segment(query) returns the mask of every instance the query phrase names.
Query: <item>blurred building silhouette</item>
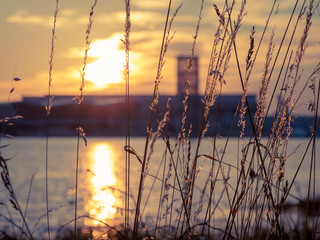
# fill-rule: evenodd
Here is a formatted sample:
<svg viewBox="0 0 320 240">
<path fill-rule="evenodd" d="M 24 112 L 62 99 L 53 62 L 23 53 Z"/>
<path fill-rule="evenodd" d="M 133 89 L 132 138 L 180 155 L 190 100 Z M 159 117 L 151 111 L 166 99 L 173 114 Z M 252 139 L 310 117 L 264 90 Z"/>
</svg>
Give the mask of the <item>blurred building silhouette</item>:
<svg viewBox="0 0 320 240">
<path fill-rule="evenodd" d="M 125 96 L 85 96 L 84 101 L 81 107 L 75 103 L 72 96 L 65 96 L 55 96 L 51 113 L 48 120 L 50 135 L 61 136 L 72 136 L 77 134 L 75 130 L 80 118 L 80 124 L 89 136 L 120 136 L 125 135 Z M 45 107 L 47 104 L 47 97 L 24 97 L 22 102 L 10 103 L 10 116 L 21 115 L 23 119 L 13 120 L 16 124 L 8 129 L 11 135 L 45 136 L 46 132 L 46 116 Z M 145 136 L 150 111 L 149 107 L 153 96 L 130 96 L 130 116 L 131 134 L 134 136 Z M 158 105 L 152 126 L 155 130 L 157 127 L 157 123 L 162 119 L 163 115 L 166 111 L 166 105 L 169 98 L 171 98 L 170 122 L 167 127 L 167 132 L 176 136 L 181 128 L 181 117 L 183 109 L 183 96 L 160 96 Z M 217 123 L 220 135 L 226 135 L 231 125 L 234 113 L 239 102 L 240 96 L 231 95 L 233 96 L 222 96 L 221 99 L 219 118 Z M 187 130 L 192 124 L 193 135 L 198 134 L 201 111 L 201 96 L 190 96 L 188 100 L 188 105 L 186 125 Z M 216 121 L 216 107 L 214 106 L 208 119 L 213 123 Z M 255 96 L 247 96 L 252 108 L 255 106 Z M 239 132 L 235 123 L 235 127 L 233 134 Z M 211 127 L 207 134 L 213 134 Z"/>
<path fill-rule="evenodd" d="M 88 136 L 125 136 L 125 100 L 125 96 L 85 96 L 84 101 L 80 108 L 73 99 L 74 96 L 63 95 L 54 97 L 52 112 L 48 119 L 49 131 L 49 135 L 54 136 L 77 136 L 76 128 L 78 127 L 80 118 L 80 124 Z M 153 130 L 157 128 L 157 123 L 162 119 L 163 115 L 166 111 L 166 105 L 169 98 L 171 99 L 170 121 L 166 127 L 167 134 L 176 135 L 181 131 L 182 114 L 184 107 L 183 103 L 186 91 L 188 88 L 190 94 L 187 103 L 187 118 L 185 127 L 187 132 L 192 127 L 192 136 L 197 136 L 199 132 L 199 127 L 202 113 L 203 97 L 198 95 L 198 57 L 192 58 L 192 71 L 188 73 L 188 57 L 183 56 L 177 58 L 178 79 L 177 84 L 178 87 L 176 96 L 159 96 L 159 103 L 154 115 L 152 126 Z M 22 101 L 8 104 L 0 104 L 0 119 L 11 116 L 20 115 L 24 117 L 23 119 L 11 120 L 15 125 L 7 128 L 6 132 L 12 135 L 33 136 L 45 136 L 46 132 L 46 116 L 45 107 L 47 104 L 47 96 L 42 97 L 24 97 Z M 241 95 L 224 95 L 216 99 L 216 102 L 212 108 L 208 117 L 210 124 L 207 135 L 217 134 L 223 136 L 227 136 L 229 132 L 234 136 L 239 136 L 238 117 L 237 115 L 233 125 L 234 114 L 240 101 Z M 134 95 L 130 97 L 130 130 L 132 136 L 145 136 L 150 112 L 150 104 L 152 100 L 152 96 L 142 95 Z M 304 124 L 309 120 L 305 118 L 298 126 L 296 135 L 304 136 L 309 134 L 308 128 Z M 252 117 L 254 116 L 256 105 L 256 97 L 250 94 L 247 98 Z M 246 115 L 246 136 L 251 133 L 250 121 Z M 269 125 L 271 120 L 267 119 L 264 134 L 268 134 Z M 312 126 L 312 117 L 310 123 Z"/>
<path fill-rule="evenodd" d="M 198 57 L 195 57 L 191 58 L 187 56 L 178 56 L 177 61 L 178 66 L 177 67 L 178 78 L 177 85 L 177 95 L 180 96 L 185 96 L 186 92 L 187 88 L 188 89 L 190 96 L 198 96 L 198 86 L 199 82 L 198 77 L 199 73 L 198 72 Z"/>
</svg>

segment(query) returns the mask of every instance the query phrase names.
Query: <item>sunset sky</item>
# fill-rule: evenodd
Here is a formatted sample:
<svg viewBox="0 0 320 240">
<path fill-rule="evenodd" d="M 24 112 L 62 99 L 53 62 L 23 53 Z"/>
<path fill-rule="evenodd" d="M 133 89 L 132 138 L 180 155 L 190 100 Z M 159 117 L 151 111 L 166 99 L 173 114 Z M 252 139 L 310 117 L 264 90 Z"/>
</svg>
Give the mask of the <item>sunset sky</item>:
<svg viewBox="0 0 320 240">
<path fill-rule="evenodd" d="M 56 0 L 11 0 L 2 2 L 0 10 L 0 26 L 1 30 L 0 49 L 0 79 L 1 83 L 0 102 L 6 101 L 11 87 L 11 80 L 16 68 L 16 76 L 23 80 L 14 83 L 15 90 L 11 96 L 12 100 L 21 100 L 23 96 L 45 96 L 48 92 L 48 83 L 49 59 L 51 44 L 51 33 Z M 85 94 L 124 94 L 124 82 L 121 78 L 120 72 L 123 67 L 123 45 L 120 40 L 124 33 L 125 6 L 124 1 L 118 0 L 105 1 L 99 0 L 93 16 L 94 21 L 91 34 L 91 49 L 89 53 L 89 64 L 87 70 L 87 78 L 92 81 L 86 81 Z M 57 95 L 64 94 L 77 95 L 81 80 L 79 71 L 82 67 L 85 38 L 85 33 L 88 22 L 89 13 L 93 0 L 60 0 L 57 22 L 54 62 L 52 94 Z M 131 18 L 132 22 L 131 43 L 131 61 L 130 78 L 132 94 L 151 94 L 152 92 L 168 4 L 168 0 L 132 0 L 131 5 Z M 185 0 L 183 5 L 173 23 L 172 30 L 176 32 L 168 50 L 159 94 L 176 95 L 176 70 L 177 66 L 176 57 L 180 55 L 189 55 L 201 4 L 201 0 Z M 204 85 L 210 54 L 212 42 L 216 29 L 218 18 L 213 7 L 213 2 L 222 9 L 224 1 L 220 0 L 213 1 L 205 0 L 205 4 L 200 29 L 196 52 L 200 62 L 200 95 L 204 90 Z M 256 42 L 259 39 L 273 1 L 248 0 L 246 8 L 247 13 L 245 17 L 236 42 L 239 54 L 240 63 L 244 66 L 249 46 L 249 37 L 252 26 L 256 26 Z M 258 64 L 249 83 L 249 93 L 256 93 L 262 73 L 261 68 L 264 62 L 267 41 L 270 37 L 271 29 L 275 26 L 276 51 L 293 7 L 293 0 L 279 0 L 279 12 L 273 17 L 257 62 Z M 319 29 L 320 23 L 319 11 L 316 10 L 308 40 L 308 46 L 303 63 L 304 73 L 307 77 L 320 59 Z M 234 61 L 230 65 L 229 72 L 224 89 L 224 93 L 240 93 L 241 88 L 237 77 Z M 301 19 L 293 48 L 294 53 L 301 35 L 304 19 Z M 178 7 L 182 1 L 173 1 L 173 10 Z M 238 0 L 237 7 L 242 3 Z"/>
</svg>

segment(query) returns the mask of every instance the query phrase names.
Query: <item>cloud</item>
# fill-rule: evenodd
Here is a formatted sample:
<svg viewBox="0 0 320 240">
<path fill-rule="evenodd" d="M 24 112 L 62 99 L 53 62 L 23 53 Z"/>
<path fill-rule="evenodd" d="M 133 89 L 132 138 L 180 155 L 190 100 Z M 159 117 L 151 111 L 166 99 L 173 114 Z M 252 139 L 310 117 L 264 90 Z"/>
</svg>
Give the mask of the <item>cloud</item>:
<svg viewBox="0 0 320 240">
<path fill-rule="evenodd" d="M 24 25 L 35 25 L 48 27 L 52 25 L 51 18 L 52 17 L 42 16 L 30 15 L 28 11 L 17 11 L 16 13 L 7 17 L 6 21 L 9 23 L 14 23 Z"/>
<path fill-rule="evenodd" d="M 59 13 L 61 16 L 68 17 L 74 17 L 78 12 L 77 10 L 73 9 L 63 9 L 65 10 L 60 10 Z"/>
<path fill-rule="evenodd" d="M 95 17 L 95 22 L 99 23 L 103 23 L 120 22 L 124 22 L 125 18 L 125 12 L 121 11 L 116 11 L 118 12 L 107 13 L 101 14 Z M 87 19 L 86 21 L 88 21 Z"/>
<path fill-rule="evenodd" d="M 17 11 L 13 14 L 8 16 L 6 19 L 7 22 L 10 23 L 21 25 L 26 25 L 41 26 L 51 28 L 53 24 L 53 16 L 39 15 L 34 15 L 29 12 L 30 11 L 21 10 Z M 82 25 L 87 24 L 88 20 L 88 18 L 81 15 L 77 15 L 77 11 L 75 10 L 70 9 L 60 10 L 57 21 L 57 27 L 60 28 L 68 28 L 73 27 L 76 25 Z M 86 22 L 82 19 L 86 18 Z"/>
<path fill-rule="evenodd" d="M 163 26 L 164 17 L 163 14 L 153 11 L 133 11 L 131 12 L 131 16 L 132 26 L 135 28 L 154 29 L 160 27 L 157 25 Z M 117 11 L 119 12 L 106 13 L 99 15 L 95 17 L 95 22 L 100 24 L 111 23 L 113 24 L 118 23 L 123 24 L 126 16 L 124 11 Z M 86 22 L 88 21 L 86 18 Z"/>
<path fill-rule="evenodd" d="M 133 6 L 143 9 L 167 9 L 168 7 L 168 3 L 165 1 L 158 1 L 142 0 L 138 0 L 133 2 Z"/>
</svg>

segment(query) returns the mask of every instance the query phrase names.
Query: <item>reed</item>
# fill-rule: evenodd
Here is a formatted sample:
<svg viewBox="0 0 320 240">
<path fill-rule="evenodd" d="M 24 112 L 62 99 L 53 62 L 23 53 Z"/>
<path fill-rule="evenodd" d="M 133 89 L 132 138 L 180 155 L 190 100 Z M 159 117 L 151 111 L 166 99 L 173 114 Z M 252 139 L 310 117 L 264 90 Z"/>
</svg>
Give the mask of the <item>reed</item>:
<svg viewBox="0 0 320 240">
<path fill-rule="evenodd" d="M 49 66 L 48 93 L 48 102 L 46 108 L 45 106 L 46 114 L 46 154 L 45 158 L 46 166 L 46 199 L 47 221 L 47 226 L 48 238 L 49 240 L 51 239 L 50 234 L 50 225 L 49 206 L 49 197 L 48 176 L 48 172 L 49 164 L 48 160 L 49 154 L 48 156 L 49 148 L 49 119 L 52 107 L 52 103 L 53 99 L 52 91 L 53 79 L 52 75 L 54 63 L 55 44 L 56 36 L 56 25 L 59 7 L 59 2 L 60 1 L 56 0 L 56 8 L 54 13 L 53 24 L 51 42 L 51 48 L 49 60 Z"/>
<path fill-rule="evenodd" d="M 125 147 L 129 146 L 130 148 L 131 143 L 130 138 L 131 134 L 130 133 L 130 63 L 129 65 L 130 59 L 130 44 L 131 22 L 131 14 L 130 1 L 126 0 L 125 3 L 126 9 L 125 32 L 123 42 L 125 46 L 125 53 L 126 57 L 123 77 L 125 81 L 126 89 L 126 95 L 125 93 L 126 98 L 125 103 L 126 101 L 126 124 L 125 128 L 126 136 Z M 128 238 L 129 227 L 129 223 L 130 197 L 130 169 L 131 161 L 129 152 L 126 152 L 125 167 L 125 207 L 124 205 L 125 211 L 124 223 L 125 229 L 125 238 Z"/>
<path fill-rule="evenodd" d="M 74 216 L 74 220 L 73 239 L 76 240 L 77 238 L 77 230 L 78 208 L 78 199 L 79 171 L 80 139 L 84 139 L 85 146 L 87 146 L 86 134 L 84 130 L 81 125 L 81 108 L 84 98 L 85 77 L 88 57 L 88 52 L 90 48 L 91 43 L 90 40 L 90 35 L 93 23 L 93 17 L 94 11 L 98 1 L 94 0 L 89 13 L 89 20 L 86 31 L 86 35 L 84 51 L 84 56 L 82 70 L 81 68 L 80 74 L 81 78 L 81 82 L 79 90 L 79 95 L 74 98 L 74 100 L 76 100 L 79 107 L 78 116 L 78 126 L 76 129 L 78 134 L 77 141 L 77 151 L 75 167 L 75 203 Z"/>
</svg>

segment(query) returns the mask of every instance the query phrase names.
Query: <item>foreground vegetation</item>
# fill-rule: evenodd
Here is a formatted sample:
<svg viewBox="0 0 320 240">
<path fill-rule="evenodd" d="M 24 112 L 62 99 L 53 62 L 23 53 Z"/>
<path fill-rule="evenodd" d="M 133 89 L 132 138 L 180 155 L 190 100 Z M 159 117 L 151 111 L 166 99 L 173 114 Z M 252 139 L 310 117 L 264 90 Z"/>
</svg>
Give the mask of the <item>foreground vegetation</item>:
<svg viewBox="0 0 320 240">
<path fill-rule="evenodd" d="M 188 108 L 189 92 L 187 88 L 182 104 L 184 110 L 181 117 L 181 130 L 177 138 L 171 137 L 167 127 L 170 121 L 170 98 L 164 112 L 159 114 L 157 106 L 159 93 L 160 81 L 167 51 L 173 36 L 171 30 L 181 5 L 172 13 L 170 0 L 166 20 L 156 76 L 152 101 L 150 105 L 150 114 L 147 126 L 145 148 L 143 152 L 138 154 L 130 144 L 130 100 L 129 91 L 130 83 L 129 66 L 131 21 L 130 16 L 130 0 L 125 0 L 126 14 L 124 40 L 126 59 L 124 77 L 126 82 L 127 118 L 125 149 L 126 153 L 125 166 L 125 178 L 123 223 L 118 226 L 109 226 L 106 222 L 101 238 L 109 237 L 118 239 L 139 238 L 172 239 L 180 238 L 187 239 L 320 239 L 318 222 L 320 211 L 315 180 L 316 172 L 316 133 L 319 122 L 318 118 L 320 63 L 316 64 L 312 73 L 308 76 L 304 76 L 302 62 L 305 52 L 313 15 L 319 6 L 319 1 L 310 0 L 293 6 L 291 17 L 279 43 L 274 40 L 275 31 L 269 27 L 269 21 L 276 12 L 277 1 L 273 2 L 265 27 L 260 39 L 256 39 L 254 27 L 248 37 L 249 47 L 244 69 L 239 64 L 236 38 L 246 14 L 246 1 L 244 0 L 235 5 L 235 1 L 227 1 L 220 6 L 213 5 L 218 21 L 216 32 L 212 43 L 211 56 L 208 66 L 205 91 L 203 95 L 202 111 L 198 136 L 192 147 L 190 137 L 193 128 L 188 122 Z M 227 137 L 223 148 L 217 148 L 219 111 L 218 106 L 214 122 L 209 122 L 208 118 L 214 105 L 219 106 L 220 96 L 227 80 L 226 75 L 233 58 L 238 68 L 238 77 L 242 87 L 242 94 L 231 128 L 239 128 L 239 148 L 233 150 L 238 153 L 237 165 L 232 166 L 225 161 L 225 154 L 229 141 Z M 286 178 L 286 162 L 296 152 L 288 152 L 295 110 L 302 100 L 301 96 L 305 91 L 309 91 L 310 98 L 309 107 L 314 115 L 314 126 L 311 126 L 312 135 L 306 145 L 298 166 L 292 179 Z M 145 180 L 150 177 L 150 162 L 157 141 L 162 141 L 166 147 L 163 154 L 162 177 L 155 178 L 162 183 L 158 206 L 158 214 L 153 220 L 154 226 L 144 227 L 149 224 L 142 221 L 142 203 L 145 196 Z M 21 208 L 12 185 L 6 159 L 4 159 L 1 152 L 0 161 L 2 182 L 7 191 L 10 204 L 21 216 L 22 225 L 12 222 L 12 226 L 21 232 L 15 239 L 34 239 L 32 231 L 29 227 L 26 215 L 27 209 Z M 257 93 L 257 109 L 249 109 L 246 98 L 247 92 L 257 59 L 261 54 L 261 47 L 264 41 L 268 42 L 266 51 L 264 68 L 261 74 L 260 87 Z M 308 191 L 305 201 L 300 200 L 298 205 L 290 206 L 288 200 L 301 166 L 304 161 L 309 161 L 310 169 Z M 63 236 L 56 236 L 57 239 L 80 239 L 93 238 L 90 229 L 78 227 L 78 175 L 79 163 L 77 155 L 76 163 L 74 227 Z M 90 12 L 85 45 L 84 63 L 81 72 L 81 82 L 79 95 L 74 98 L 81 107 L 83 101 L 85 84 L 85 73 L 90 42 L 90 35 L 97 0 L 93 4 Z M 131 159 L 141 161 L 141 172 L 138 195 L 133 201 L 130 196 L 130 173 Z M 49 75 L 47 116 L 49 120 L 53 100 L 51 92 L 54 51 L 55 25 L 58 15 L 58 1 L 54 17 L 54 24 L 52 34 L 52 46 L 49 64 Z M 192 71 L 192 62 L 200 29 L 204 1 L 202 0 L 190 54 L 190 59 L 186 62 L 189 76 L 185 86 L 190 86 L 190 75 Z M 303 219 L 299 219 L 299 226 L 286 225 L 285 219 L 288 209 L 304 209 Z M 277 104 L 273 116 L 273 123 L 267 138 L 262 138 L 261 133 L 272 103 Z M 216 224 L 217 209 L 222 202 L 227 205 L 227 220 L 222 224 Z M 198 182 L 203 157 L 211 162 L 205 182 Z M 200 148 L 210 126 L 211 135 L 212 147 L 204 152 Z M 79 118 L 77 152 L 82 138 L 86 143 L 85 132 Z M 11 121 L 19 116 L 2 119 L 2 134 L 4 134 Z M 47 207 L 48 240 L 50 237 L 50 209 Z M 300 30 L 300 40 L 294 47 L 292 39 L 298 35 Z M 13 239 L 4 231 L 1 237 L 5 239 Z M 251 135 L 244 137 L 246 128 L 250 129 Z M 235 169 L 236 174 L 230 175 L 230 168 Z M 310 159 L 306 159 L 306 152 L 311 152 Z M 46 190 L 47 206 L 50 196 Z M 158 120 L 157 127 L 153 126 L 154 120 Z M 200 192 L 195 190 L 196 186 L 200 186 Z M 15 75 L 12 81 L 18 81 Z M 245 122 L 245 115 L 250 120 Z M 2 152 L 6 146 L 1 145 Z M 232 185 L 230 178 L 235 179 Z M 49 144 L 47 135 L 47 149 Z"/>
</svg>

